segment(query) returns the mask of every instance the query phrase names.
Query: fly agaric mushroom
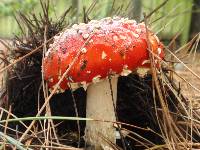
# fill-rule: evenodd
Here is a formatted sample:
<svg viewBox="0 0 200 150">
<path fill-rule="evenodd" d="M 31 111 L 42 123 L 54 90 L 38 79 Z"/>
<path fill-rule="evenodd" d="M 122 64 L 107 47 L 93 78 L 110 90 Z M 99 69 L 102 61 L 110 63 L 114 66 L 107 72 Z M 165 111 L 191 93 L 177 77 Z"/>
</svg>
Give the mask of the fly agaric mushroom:
<svg viewBox="0 0 200 150">
<path fill-rule="evenodd" d="M 148 67 L 149 60 L 147 47 L 146 29 L 144 23 L 137 23 L 133 20 L 130 20 L 126 18 L 114 17 L 116 18 L 105 18 L 98 21 L 94 20 L 91 21 L 87 24 L 82 23 L 73 25 L 71 29 L 66 30 L 54 39 L 54 43 L 52 44 L 47 52 L 42 64 L 44 77 L 47 82 L 50 89 L 54 88 L 54 87 L 68 67 L 69 65 L 76 56 L 79 51 L 80 55 L 60 85 L 57 92 L 62 92 L 70 87 L 74 89 L 81 87 L 87 88 L 87 99 L 86 116 L 89 118 L 99 119 L 112 121 L 116 121 L 111 94 L 109 81 L 108 77 L 111 77 L 114 102 L 116 106 L 118 76 L 126 76 L 138 68 L 143 67 Z M 115 130 L 112 123 L 90 122 L 86 122 L 86 141 L 96 147 L 100 147 L 102 142 L 103 142 L 99 136 L 98 132 L 115 144 L 116 139 Z M 162 45 L 156 35 L 149 31 L 149 40 L 153 53 L 162 59 L 163 55 Z"/>
</svg>

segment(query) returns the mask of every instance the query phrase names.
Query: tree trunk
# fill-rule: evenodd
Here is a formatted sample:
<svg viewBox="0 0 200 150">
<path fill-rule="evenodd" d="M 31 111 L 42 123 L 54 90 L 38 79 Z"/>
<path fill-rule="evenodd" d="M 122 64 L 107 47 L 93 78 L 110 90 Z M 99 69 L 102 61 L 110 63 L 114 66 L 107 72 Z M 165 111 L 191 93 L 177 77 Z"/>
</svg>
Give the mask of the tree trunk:
<svg viewBox="0 0 200 150">
<path fill-rule="evenodd" d="M 138 23 L 141 19 L 142 13 L 142 0 L 132 0 L 131 4 L 132 4 L 130 15 L 132 19 L 136 20 Z"/>
<path fill-rule="evenodd" d="M 200 32 L 200 26 L 199 28 L 200 22 L 200 12 L 199 12 L 198 13 L 194 11 L 199 11 L 200 10 L 200 0 L 194 0 L 194 2 L 193 9 L 192 9 L 194 12 L 192 14 L 191 28 L 191 32 L 192 36 L 193 36 Z"/>
</svg>

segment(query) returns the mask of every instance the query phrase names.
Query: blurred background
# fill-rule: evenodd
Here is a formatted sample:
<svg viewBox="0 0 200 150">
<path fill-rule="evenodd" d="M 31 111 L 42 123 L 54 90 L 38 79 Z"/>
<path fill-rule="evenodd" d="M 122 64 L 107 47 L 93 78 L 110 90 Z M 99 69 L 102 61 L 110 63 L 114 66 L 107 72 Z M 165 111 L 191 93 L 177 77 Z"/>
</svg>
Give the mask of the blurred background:
<svg viewBox="0 0 200 150">
<path fill-rule="evenodd" d="M 89 19 L 97 19 L 109 16 L 120 16 L 132 18 L 138 21 L 143 21 L 143 14 L 150 15 L 149 20 L 149 24 L 154 32 L 158 34 L 160 38 L 166 41 L 170 41 L 174 36 L 179 35 L 177 42 L 182 45 L 190 39 L 200 31 L 200 0 L 122 0 L 124 1 L 118 0 L 50 0 L 50 9 L 49 14 L 52 18 L 54 20 L 58 19 L 59 16 L 61 16 L 63 12 L 69 8 L 73 11 L 70 11 L 71 15 L 67 19 L 67 23 L 65 24 L 80 22 L 84 22 L 84 13 L 88 13 Z M 33 13 L 40 16 L 41 9 L 40 0 L 0 0 L 0 39 L 11 39 L 16 35 L 20 36 L 20 30 L 17 22 L 15 19 L 18 13 L 28 14 Z"/>
</svg>

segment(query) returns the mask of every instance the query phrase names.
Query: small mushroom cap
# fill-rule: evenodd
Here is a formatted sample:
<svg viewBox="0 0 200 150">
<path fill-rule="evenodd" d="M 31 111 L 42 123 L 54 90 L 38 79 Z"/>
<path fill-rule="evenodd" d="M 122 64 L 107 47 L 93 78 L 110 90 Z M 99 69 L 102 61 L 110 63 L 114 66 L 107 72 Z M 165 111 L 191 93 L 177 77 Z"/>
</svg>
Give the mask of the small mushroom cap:
<svg viewBox="0 0 200 150">
<path fill-rule="evenodd" d="M 72 88 L 75 89 L 82 86 L 84 87 L 88 84 L 93 82 L 97 82 L 111 75 L 128 75 L 132 71 L 136 69 L 141 66 L 145 66 L 148 59 L 148 55 L 146 33 L 146 29 L 144 23 L 137 24 L 134 20 L 129 20 L 126 18 L 121 18 L 117 17 L 115 18 L 105 18 L 98 21 L 94 20 L 91 21 L 87 24 L 82 23 L 78 25 L 73 25 L 71 29 L 67 29 L 58 36 L 55 37 L 54 42 L 50 47 L 47 52 L 42 64 L 44 77 L 48 84 L 49 88 L 52 88 L 59 80 L 79 51 L 81 51 L 81 53 L 77 60 L 70 70 L 67 75 L 61 83 L 60 87 L 58 92 L 61 92 L 69 88 L 69 83 Z M 162 45 L 158 39 L 159 38 L 150 31 L 149 32 L 149 39 L 152 49 L 153 53 L 157 55 L 162 59 L 164 55 L 163 52 Z"/>
</svg>

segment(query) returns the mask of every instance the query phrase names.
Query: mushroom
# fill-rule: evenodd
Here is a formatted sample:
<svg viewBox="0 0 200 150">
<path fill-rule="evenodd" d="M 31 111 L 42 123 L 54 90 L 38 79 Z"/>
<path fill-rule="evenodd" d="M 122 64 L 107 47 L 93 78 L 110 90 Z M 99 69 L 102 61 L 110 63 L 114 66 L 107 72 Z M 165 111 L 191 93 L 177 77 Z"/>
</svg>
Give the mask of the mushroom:
<svg viewBox="0 0 200 150">
<path fill-rule="evenodd" d="M 87 24 L 82 23 L 78 25 L 77 24 L 73 25 L 71 29 L 67 29 L 54 39 L 54 43 L 52 44 L 47 52 L 42 64 L 44 77 L 48 84 L 50 90 L 54 87 L 68 67 L 79 51 L 81 52 L 77 60 L 70 70 L 58 89 L 57 92 L 62 92 L 70 87 L 74 90 L 80 87 L 87 89 L 87 96 L 86 117 L 101 120 L 107 120 L 115 122 L 116 118 L 112 100 L 112 96 L 113 94 L 114 104 L 116 107 L 117 91 L 117 82 L 119 76 L 126 76 L 137 69 L 143 67 L 149 67 L 146 33 L 146 29 L 144 23 L 137 23 L 133 20 L 126 18 L 115 17 L 113 18 L 105 18 L 98 21 L 94 20 L 91 21 Z M 102 135 L 112 142 L 116 142 L 116 132 L 112 123 L 97 122 L 87 121 L 85 132 L 86 141 L 97 148 L 103 146 L 100 144 L 106 145 L 105 143 L 99 135 Z M 162 45 L 155 34 L 149 31 L 150 34 L 149 39 L 153 53 L 157 55 L 158 57 L 163 58 L 163 54 Z M 111 80 L 113 93 L 111 95 L 110 82 Z"/>
</svg>

